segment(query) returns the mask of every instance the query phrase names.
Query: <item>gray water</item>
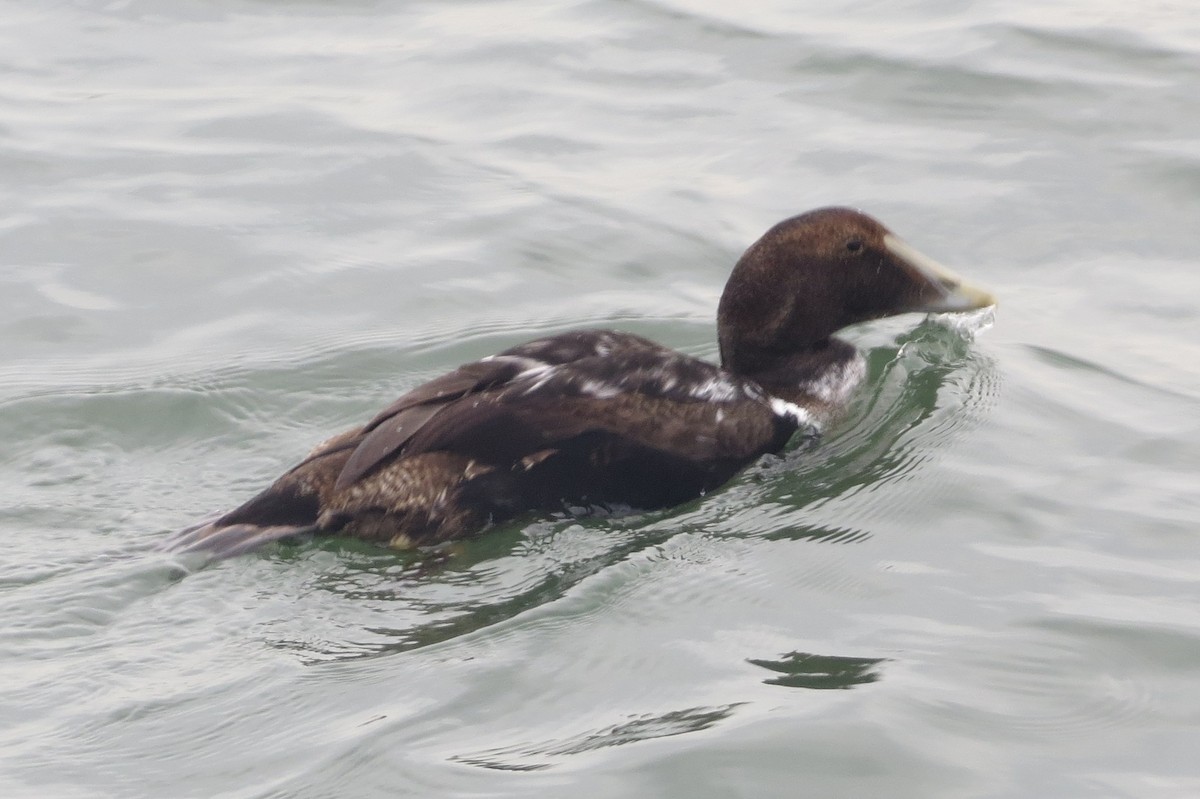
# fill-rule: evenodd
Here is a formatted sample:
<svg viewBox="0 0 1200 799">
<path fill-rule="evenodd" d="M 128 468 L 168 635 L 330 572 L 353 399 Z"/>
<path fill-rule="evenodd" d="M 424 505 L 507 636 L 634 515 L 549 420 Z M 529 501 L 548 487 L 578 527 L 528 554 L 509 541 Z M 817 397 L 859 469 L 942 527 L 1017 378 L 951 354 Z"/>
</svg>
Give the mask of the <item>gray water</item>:
<svg viewBox="0 0 1200 799">
<path fill-rule="evenodd" d="M 4 3 L 0 27 L 0 791 L 4 797 L 632 797 L 1179 797 L 1200 795 L 1200 270 L 1200 13 L 1190 2 L 774 2 L 656 1 L 237 2 Z M 781 217 L 826 204 L 856 205 L 1001 298 L 991 330 L 908 316 L 851 330 L 871 369 L 846 422 L 820 440 L 757 463 L 725 489 L 677 509 L 614 518 L 521 520 L 434 562 L 342 541 L 279 547 L 206 567 L 155 552 L 156 542 L 199 516 L 241 502 L 328 434 L 362 421 L 406 389 L 460 363 L 550 331 L 601 324 L 645 334 L 700 357 L 715 357 L 714 306 L 730 266 L 746 245 Z"/>
</svg>

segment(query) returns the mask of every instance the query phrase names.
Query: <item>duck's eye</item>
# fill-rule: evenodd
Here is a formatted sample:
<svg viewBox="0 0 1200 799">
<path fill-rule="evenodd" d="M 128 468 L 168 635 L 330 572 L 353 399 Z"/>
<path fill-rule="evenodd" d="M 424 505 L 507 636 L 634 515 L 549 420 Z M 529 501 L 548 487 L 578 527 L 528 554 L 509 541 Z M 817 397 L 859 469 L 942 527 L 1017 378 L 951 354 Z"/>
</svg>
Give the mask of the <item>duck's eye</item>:
<svg viewBox="0 0 1200 799">
<path fill-rule="evenodd" d="M 852 253 L 858 253 L 863 250 L 864 245 L 863 241 L 857 239 L 853 239 L 846 243 L 846 250 Z"/>
</svg>

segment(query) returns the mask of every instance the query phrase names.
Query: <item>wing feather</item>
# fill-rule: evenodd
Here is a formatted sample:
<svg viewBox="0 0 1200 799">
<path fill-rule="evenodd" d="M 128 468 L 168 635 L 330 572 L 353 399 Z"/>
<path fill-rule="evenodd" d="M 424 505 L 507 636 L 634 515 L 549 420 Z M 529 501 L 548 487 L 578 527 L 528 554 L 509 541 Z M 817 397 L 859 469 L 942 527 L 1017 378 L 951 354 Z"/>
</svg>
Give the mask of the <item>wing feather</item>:
<svg viewBox="0 0 1200 799">
<path fill-rule="evenodd" d="M 497 384 L 502 384 L 529 367 L 529 361 L 515 358 L 496 357 L 463 365 L 454 371 L 421 385 L 402 396 L 378 414 L 350 441 L 339 442 L 341 447 L 353 447 L 354 451 L 338 476 L 336 488 L 344 488 L 402 449 L 412 436 L 450 402 Z"/>
<path fill-rule="evenodd" d="M 782 445 L 792 430 L 775 415 L 758 385 L 729 376 L 717 366 L 666 349 L 641 337 L 607 331 L 580 331 L 520 345 L 491 358 L 471 363 L 408 392 L 368 423 L 356 437 L 340 444 L 354 450 L 337 478 L 336 489 L 348 486 L 393 457 L 440 451 L 460 454 L 492 464 L 517 464 L 527 457 L 554 450 L 573 439 L 597 434 L 618 445 L 614 451 L 656 451 L 675 458 L 697 462 L 743 460 Z"/>
</svg>

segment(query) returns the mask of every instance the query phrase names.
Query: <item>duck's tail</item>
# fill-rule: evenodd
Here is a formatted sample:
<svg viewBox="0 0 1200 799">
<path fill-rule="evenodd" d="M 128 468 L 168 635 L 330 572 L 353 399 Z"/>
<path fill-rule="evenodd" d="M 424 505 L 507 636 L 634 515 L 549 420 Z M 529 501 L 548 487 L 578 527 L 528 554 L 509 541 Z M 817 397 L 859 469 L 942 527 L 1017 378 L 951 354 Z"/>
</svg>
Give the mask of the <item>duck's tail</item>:
<svg viewBox="0 0 1200 799">
<path fill-rule="evenodd" d="M 177 553 L 206 553 L 213 559 L 228 558 L 254 550 L 272 542 L 316 532 L 320 508 L 317 495 L 293 479 L 294 469 L 256 496 L 228 513 L 211 515 L 180 531 L 163 543 L 160 549 Z"/>
<path fill-rule="evenodd" d="M 247 523 L 222 524 L 218 521 L 205 521 L 184 529 L 161 545 L 162 550 L 175 553 L 205 553 L 215 560 L 233 557 L 256 549 L 269 543 L 316 532 L 316 525 L 262 525 Z"/>
<path fill-rule="evenodd" d="M 204 553 L 214 560 L 233 557 L 272 542 L 317 532 L 317 525 L 301 523 L 277 524 L 239 520 L 251 503 L 247 503 L 235 511 L 228 513 L 215 513 L 181 530 L 158 546 L 163 552 L 193 553 Z M 262 497 L 257 497 L 254 501 L 262 502 Z"/>
</svg>

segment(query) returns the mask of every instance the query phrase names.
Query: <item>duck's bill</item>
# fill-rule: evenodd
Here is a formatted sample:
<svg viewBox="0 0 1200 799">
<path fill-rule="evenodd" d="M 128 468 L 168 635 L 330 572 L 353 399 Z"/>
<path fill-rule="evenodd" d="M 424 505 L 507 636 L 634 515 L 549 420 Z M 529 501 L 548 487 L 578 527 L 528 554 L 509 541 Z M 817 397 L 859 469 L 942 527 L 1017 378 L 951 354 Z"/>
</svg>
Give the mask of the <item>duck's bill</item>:
<svg viewBox="0 0 1200 799">
<path fill-rule="evenodd" d="M 992 294 L 969 283 L 941 264 L 925 255 L 893 235 L 887 234 L 884 238 L 884 244 L 892 255 L 907 265 L 928 285 L 930 290 L 922 292 L 922 297 L 910 311 L 936 313 L 946 313 L 970 311 L 996 305 L 996 299 Z"/>
</svg>

